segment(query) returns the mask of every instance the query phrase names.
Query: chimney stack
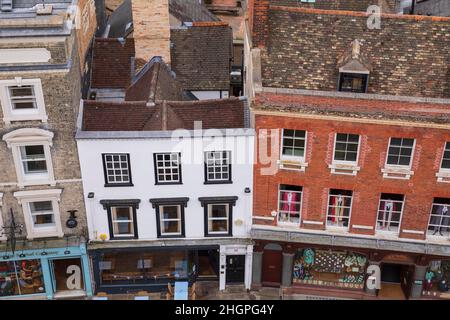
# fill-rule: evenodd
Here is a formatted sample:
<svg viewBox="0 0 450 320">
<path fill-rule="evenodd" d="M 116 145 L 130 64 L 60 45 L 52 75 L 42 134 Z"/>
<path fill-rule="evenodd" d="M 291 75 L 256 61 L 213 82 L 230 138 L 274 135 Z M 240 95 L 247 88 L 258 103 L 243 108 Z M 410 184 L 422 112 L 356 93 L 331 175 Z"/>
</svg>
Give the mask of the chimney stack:
<svg viewBox="0 0 450 320">
<path fill-rule="evenodd" d="M 161 56 L 165 63 L 170 64 L 170 37 L 169 0 L 132 0 L 132 10 L 134 31 L 133 32 L 133 36 L 135 40 L 135 45 L 136 59 L 143 59 L 146 63 L 155 56 Z"/>
</svg>

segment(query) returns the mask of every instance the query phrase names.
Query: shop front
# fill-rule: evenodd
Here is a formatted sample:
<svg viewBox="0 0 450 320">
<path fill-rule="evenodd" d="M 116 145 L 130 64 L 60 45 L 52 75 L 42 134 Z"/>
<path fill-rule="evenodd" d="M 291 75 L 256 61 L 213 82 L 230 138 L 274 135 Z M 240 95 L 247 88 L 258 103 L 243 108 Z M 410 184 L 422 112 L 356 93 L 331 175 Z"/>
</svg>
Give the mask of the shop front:
<svg viewBox="0 0 450 320">
<path fill-rule="evenodd" d="M 15 252 L 4 252 L 0 253 L 0 299 L 6 299 L 31 298 L 35 299 L 40 298 L 54 299 L 66 297 L 77 297 L 92 296 L 92 289 L 91 284 L 88 258 L 85 245 L 60 248 L 51 248 L 27 250 L 19 250 Z"/>
<path fill-rule="evenodd" d="M 441 298 L 450 299 L 450 259 L 448 260 L 435 260 L 431 261 L 427 267 L 425 275 L 423 281 L 423 285 L 422 296 L 425 297 Z"/>
</svg>

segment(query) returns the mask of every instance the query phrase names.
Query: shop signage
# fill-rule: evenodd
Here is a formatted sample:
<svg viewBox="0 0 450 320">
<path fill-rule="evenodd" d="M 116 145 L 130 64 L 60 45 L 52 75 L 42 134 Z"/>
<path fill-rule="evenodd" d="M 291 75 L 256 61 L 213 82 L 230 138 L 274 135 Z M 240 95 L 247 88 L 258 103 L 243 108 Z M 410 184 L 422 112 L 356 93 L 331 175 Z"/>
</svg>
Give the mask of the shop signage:
<svg viewBox="0 0 450 320">
<path fill-rule="evenodd" d="M 81 288 L 81 269 L 79 266 L 75 265 L 71 265 L 67 267 L 67 272 L 66 272 L 69 276 L 66 281 L 66 285 L 69 290 L 80 290 Z"/>
<path fill-rule="evenodd" d="M 379 265 L 370 265 L 367 269 L 367 273 L 369 276 L 367 279 L 366 284 L 367 288 L 371 290 L 377 289 L 381 289 L 381 271 Z"/>
</svg>

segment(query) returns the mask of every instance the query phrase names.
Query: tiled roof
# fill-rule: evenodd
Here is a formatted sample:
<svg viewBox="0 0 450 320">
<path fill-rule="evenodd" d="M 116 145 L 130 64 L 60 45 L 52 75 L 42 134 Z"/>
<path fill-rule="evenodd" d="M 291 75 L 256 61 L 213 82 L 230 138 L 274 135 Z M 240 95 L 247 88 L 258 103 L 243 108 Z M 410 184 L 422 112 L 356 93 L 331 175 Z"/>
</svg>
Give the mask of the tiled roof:
<svg viewBox="0 0 450 320">
<path fill-rule="evenodd" d="M 160 57 L 154 57 L 145 65 L 135 77 L 131 85 L 127 90 L 125 100 L 130 101 L 144 101 L 167 100 L 172 100 L 174 101 L 183 100 L 182 91 L 181 87 L 177 80 L 175 75 Z"/>
<path fill-rule="evenodd" d="M 416 102 L 388 99 L 384 100 L 376 99 L 347 97 L 331 96 L 318 96 L 298 94 L 272 93 L 265 92 L 256 96 L 256 100 L 252 105 L 253 110 L 258 110 L 304 114 L 341 116 L 362 119 L 367 118 L 381 120 L 400 120 L 418 122 L 446 124 L 450 124 L 450 99 L 447 104 L 443 103 L 418 101 Z"/>
<path fill-rule="evenodd" d="M 145 101 L 135 102 L 110 103 L 95 101 L 84 101 L 82 131 L 154 131 L 184 129 L 190 130 L 194 129 L 194 121 L 202 121 L 202 129 L 245 128 L 249 126 L 248 115 L 248 109 L 245 100 L 237 98 L 228 98 L 230 99 L 210 100 L 206 100 L 187 102 L 175 102 L 171 101 L 159 102 L 155 104 L 147 104 Z"/>
<path fill-rule="evenodd" d="M 232 30 L 229 26 L 222 22 L 214 23 L 198 23 L 191 27 L 171 29 L 171 40 L 172 44 L 171 53 L 171 66 L 177 77 L 182 84 L 184 89 L 191 90 L 228 90 L 230 85 L 230 60 L 232 57 Z"/>
<path fill-rule="evenodd" d="M 218 21 L 219 19 L 197 0 L 169 0 L 169 6 L 170 14 L 174 17 L 182 22 L 207 21 Z"/>
<path fill-rule="evenodd" d="M 96 38 L 94 44 L 93 55 L 91 88 L 126 88 L 131 84 L 132 66 L 132 59 L 135 55 L 134 43 L 134 39 L 130 38 L 126 39 L 122 39 Z"/>
<path fill-rule="evenodd" d="M 397 0 L 380 0 L 382 1 L 374 0 L 316 0 L 313 2 L 302 2 L 299 0 L 278 0 L 274 1 L 272 0 L 271 3 L 282 6 L 300 7 L 321 9 L 330 10 L 339 10 L 358 11 L 362 11 L 366 12 L 369 6 L 374 5 L 380 5 L 383 12 L 390 13 L 395 11 L 397 4 Z"/>
<path fill-rule="evenodd" d="M 303 89 L 310 90 L 336 91 L 338 75 L 337 62 L 354 40 L 361 42 L 361 49 L 371 62 L 372 70 L 370 74 L 368 88 L 369 93 L 393 95 L 444 98 L 450 98 L 450 32 L 450 18 L 386 14 L 381 15 L 381 29 L 368 29 L 369 16 L 364 12 L 314 9 L 299 7 L 270 6 L 268 10 L 267 29 L 260 28 L 258 34 L 265 33 L 265 36 L 254 37 L 254 45 L 261 47 L 262 85 L 266 87 Z"/>
</svg>

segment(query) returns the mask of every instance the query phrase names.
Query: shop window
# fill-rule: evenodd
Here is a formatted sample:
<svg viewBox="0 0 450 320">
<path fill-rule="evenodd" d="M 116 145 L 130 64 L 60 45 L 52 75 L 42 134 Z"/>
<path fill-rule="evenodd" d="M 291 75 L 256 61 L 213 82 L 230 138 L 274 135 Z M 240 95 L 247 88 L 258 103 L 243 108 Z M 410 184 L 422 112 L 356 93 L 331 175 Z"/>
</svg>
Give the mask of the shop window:
<svg viewBox="0 0 450 320">
<path fill-rule="evenodd" d="M 138 231 L 137 224 L 136 211 L 139 207 L 140 200 L 136 199 L 132 199 L 130 200 L 101 200 L 100 202 L 107 211 L 110 237 L 110 240 L 133 239 L 138 239 Z"/>
<path fill-rule="evenodd" d="M 279 201 L 278 218 L 278 222 L 282 224 L 285 223 L 299 225 L 301 217 L 302 191 L 304 189 L 300 186 L 284 185 L 279 185 Z"/>
<path fill-rule="evenodd" d="M 441 236 L 450 237 L 450 198 L 434 198 L 432 206 L 428 228 L 428 235 L 433 236 Z"/>
<path fill-rule="evenodd" d="M 14 192 L 14 195 L 22 206 L 27 234 L 27 239 L 51 237 L 63 237 L 59 205 L 61 189 L 48 189 L 46 190 L 35 190 Z"/>
<path fill-rule="evenodd" d="M 376 229 L 378 231 L 398 233 L 400 228 L 401 221 L 404 205 L 404 195 L 394 194 L 386 194 L 381 194 L 378 211 Z"/>
<path fill-rule="evenodd" d="M 145 285 L 161 283 L 165 283 L 177 280 L 187 280 L 191 274 L 195 272 L 195 256 L 193 252 L 178 250 L 180 251 L 165 250 L 151 251 L 141 250 L 138 252 L 130 252 L 124 251 L 107 253 L 107 252 L 100 254 L 98 265 L 98 271 L 100 283 L 104 286 L 113 285 L 131 285 L 135 287 L 139 285 Z"/>
<path fill-rule="evenodd" d="M 339 91 L 344 92 L 362 93 L 366 93 L 367 91 L 368 78 L 368 74 L 356 73 L 340 73 L 339 90 Z"/>
<path fill-rule="evenodd" d="M 32 128 L 25 128 L 15 130 L 3 136 L 3 140 L 5 140 L 12 151 L 14 161 L 17 175 L 19 187 L 30 185 L 48 184 L 55 185 L 50 149 L 52 145 L 53 133 L 42 129 Z"/>
<path fill-rule="evenodd" d="M 104 171 L 105 181 L 105 187 L 114 186 L 133 186 L 132 181 L 131 175 L 130 158 L 130 154 L 118 153 L 111 153 L 107 154 L 102 154 Z"/>
<path fill-rule="evenodd" d="M 337 133 L 335 136 L 335 141 L 333 159 L 332 163 L 329 167 L 332 173 L 337 174 L 346 174 L 355 175 L 360 168 L 357 167 L 359 148 L 360 140 L 360 136 L 355 134 L 351 134 Z"/>
<path fill-rule="evenodd" d="M 449 183 L 450 181 L 450 142 L 446 142 L 442 158 L 440 169 L 438 173 L 436 175 L 438 178 L 438 182 L 445 182 Z"/>
<path fill-rule="evenodd" d="M 442 295 L 442 297 L 447 297 L 450 292 L 450 260 L 436 260 L 431 262 L 425 274 L 423 295 L 427 296 L 438 297 Z"/>
<path fill-rule="evenodd" d="M 232 183 L 231 174 L 231 151 L 206 151 L 205 154 L 205 184 L 220 183 Z"/>
<path fill-rule="evenodd" d="M 156 184 L 179 184 L 182 182 L 181 171 L 181 160 L 180 162 L 181 154 L 179 153 L 158 153 L 154 155 L 155 174 Z"/>
<path fill-rule="evenodd" d="M 0 297 L 17 296 L 33 294 L 41 294 L 45 293 L 44 280 L 40 260 L 21 260 L 15 261 L 0 262 Z"/>
<path fill-rule="evenodd" d="M 409 179 L 413 173 L 411 170 L 414 147 L 415 147 L 415 139 L 405 138 L 396 138 L 394 137 L 390 139 L 386 160 L 385 167 L 382 171 L 385 178 Z"/>
<path fill-rule="evenodd" d="M 151 204 L 156 210 L 156 216 L 157 232 L 158 238 L 177 238 L 185 236 L 185 226 L 184 209 L 187 205 L 189 198 L 161 198 L 159 199 L 150 199 Z"/>
<path fill-rule="evenodd" d="M 293 284 L 304 284 L 331 287 L 337 287 L 357 289 L 364 289 L 365 275 L 368 263 L 367 257 L 358 253 L 342 251 L 318 250 L 310 248 L 298 250 L 294 258 L 293 273 Z"/>
<path fill-rule="evenodd" d="M 232 223 L 233 219 L 232 208 L 236 203 L 237 197 L 204 197 L 199 199 L 204 209 L 205 236 L 232 236 Z"/>
<path fill-rule="evenodd" d="M 351 213 L 352 197 L 352 191 L 344 190 L 331 189 L 329 193 L 328 207 L 327 220 L 327 226 L 331 227 L 348 228 Z"/>
<path fill-rule="evenodd" d="M 3 108 L 4 122 L 7 123 L 14 121 L 39 120 L 43 122 L 47 122 L 47 117 L 45 109 L 44 99 L 42 90 L 41 79 L 23 79 L 19 77 L 13 80 L 0 80 L 0 104 Z"/>
<path fill-rule="evenodd" d="M 283 129 L 282 144 L 281 148 L 280 167 L 281 169 L 296 170 L 304 171 L 307 166 L 305 162 L 306 153 L 307 133 L 305 130 L 301 130 Z"/>
</svg>

